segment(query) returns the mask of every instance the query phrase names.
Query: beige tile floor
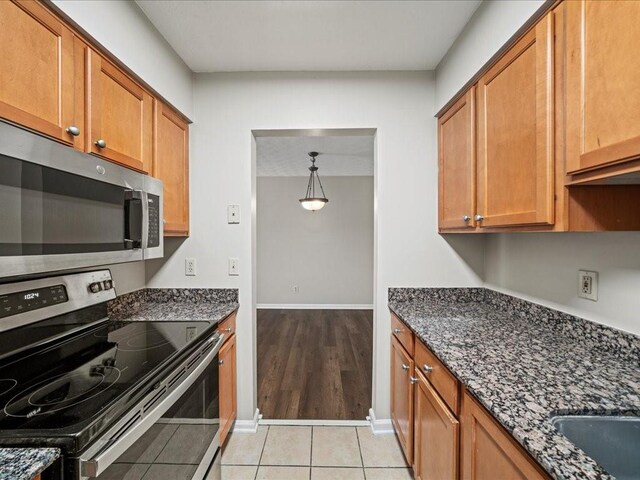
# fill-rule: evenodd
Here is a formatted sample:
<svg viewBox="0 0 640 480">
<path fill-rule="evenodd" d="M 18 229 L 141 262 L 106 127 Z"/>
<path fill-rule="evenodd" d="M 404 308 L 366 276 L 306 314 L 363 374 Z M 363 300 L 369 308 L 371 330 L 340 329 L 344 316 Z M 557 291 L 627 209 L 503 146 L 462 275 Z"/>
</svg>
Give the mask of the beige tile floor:
<svg viewBox="0 0 640 480">
<path fill-rule="evenodd" d="M 232 433 L 223 450 L 222 461 L 222 480 L 412 480 L 412 473 L 406 464 L 395 435 L 374 435 L 368 427 L 260 426 L 256 434 Z"/>
</svg>

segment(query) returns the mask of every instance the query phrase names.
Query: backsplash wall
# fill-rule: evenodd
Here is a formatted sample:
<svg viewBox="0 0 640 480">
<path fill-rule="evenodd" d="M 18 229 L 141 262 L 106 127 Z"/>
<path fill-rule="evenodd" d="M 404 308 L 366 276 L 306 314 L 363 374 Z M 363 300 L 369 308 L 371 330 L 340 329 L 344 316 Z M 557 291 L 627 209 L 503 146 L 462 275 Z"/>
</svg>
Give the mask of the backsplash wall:
<svg viewBox="0 0 640 480">
<path fill-rule="evenodd" d="M 502 291 L 625 331 L 640 334 L 640 232 L 608 232 L 604 233 L 542 233 L 520 234 L 492 234 L 487 236 L 485 247 L 485 286 Z M 579 269 L 599 272 L 599 297 L 597 303 L 577 297 Z"/>
</svg>

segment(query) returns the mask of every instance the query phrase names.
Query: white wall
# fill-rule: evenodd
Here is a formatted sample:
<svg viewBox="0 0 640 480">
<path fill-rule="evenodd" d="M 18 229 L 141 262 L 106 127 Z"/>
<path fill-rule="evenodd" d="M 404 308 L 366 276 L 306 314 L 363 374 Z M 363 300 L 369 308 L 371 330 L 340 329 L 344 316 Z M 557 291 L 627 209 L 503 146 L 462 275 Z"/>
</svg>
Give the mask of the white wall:
<svg viewBox="0 0 640 480">
<path fill-rule="evenodd" d="M 443 107 L 464 85 L 534 13 L 546 0 L 485 0 L 476 11 L 438 66 L 436 70 L 436 93 L 435 112 Z"/>
<path fill-rule="evenodd" d="M 640 232 L 605 232 L 607 233 L 535 234 L 495 234 L 487 241 L 485 270 L 487 286 L 513 294 L 585 318 L 640 335 L 640 317 L 638 313 L 640 304 Z M 579 269 L 599 271 L 599 298 L 596 302 L 577 297 L 577 277 Z"/>
<path fill-rule="evenodd" d="M 282 305 L 293 304 L 316 305 L 373 305 L 374 192 L 373 176 L 321 176 L 321 180 L 329 202 L 324 208 L 316 212 L 305 211 L 297 200 L 303 196 L 309 177 L 269 177 L 257 177 L 257 301 L 259 305 Z M 298 286 L 299 292 L 294 294 L 293 285 Z M 261 161 L 259 148 L 257 161 Z"/>
<path fill-rule="evenodd" d="M 343 73 L 252 73 L 195 75 L 191 160 L 191 235 L 186 241 L 166 243 L 168 259 L 147 265 L 148 284 L 152 287 L 239 287 L 241 305 L 238 317 L 238 383 L 239 419 L 252 419 L 255 407 L 255 317 L 252 311 L 254 297 L 251 260 L 253 229 L 250 215 L 255 211 L 255 198 L 252 191 L 252 175 L 255 171 L 255 142 L 252 138 L 251 129 L 377 128 L 375 178 L 377 205 L 375 276 L 374 390 L 373 403 L 378 418 L 389 418 L 389 318 L 386 299 L 388 286 L 481 286 L 483 262 L 482 238 L 445 239 L 436 233 L 437 163 L 435 133 L 433 75 L 425 72 Z M 226 204 L 241 205 L 241 224 L 226 224 Z M 184 277 L 184 257 L 197 257 L 198 273 L 195 277 Z M 227 276 L 228 257 L 240 259 L 240 277 Z"/>
<path fill-rule="evenodd" d="M 89 1 L 67 0 L 53 0 L 53 3 L 104 46 L 108 50 L 188 117 L 192 116 L 193 107 L 192 88 L 192 74 L 187 66 L 155 28 L 135 3 L 127 0 L 95 0 Z"/>
</svg>

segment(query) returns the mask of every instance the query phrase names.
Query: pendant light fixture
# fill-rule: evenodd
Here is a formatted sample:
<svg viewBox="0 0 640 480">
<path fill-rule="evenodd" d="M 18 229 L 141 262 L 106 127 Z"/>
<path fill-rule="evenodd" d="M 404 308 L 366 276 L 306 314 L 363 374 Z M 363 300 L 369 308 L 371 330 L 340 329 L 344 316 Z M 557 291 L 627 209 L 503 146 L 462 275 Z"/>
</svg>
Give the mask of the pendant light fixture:
<svg viewBox="0 0 640 480">
<path fill-rule="evenodd" d="M 308 154 L 310 157 L 312 164 L 309 168 L 310 175 L 306 192 L 305 198 L 299 199 L 299 201 L 306 210 L 314 211 L 319 210 L 324 207 L 328 200 L 325 195 L 318 173 L 317 174 L 318 168 L 315 164 L 316 158 L 318 156 L 318 152 L 309 152 Z M 316 179 L 320 188 L 321 196 L 316 196 L 315 185 Z"/>
</svg>

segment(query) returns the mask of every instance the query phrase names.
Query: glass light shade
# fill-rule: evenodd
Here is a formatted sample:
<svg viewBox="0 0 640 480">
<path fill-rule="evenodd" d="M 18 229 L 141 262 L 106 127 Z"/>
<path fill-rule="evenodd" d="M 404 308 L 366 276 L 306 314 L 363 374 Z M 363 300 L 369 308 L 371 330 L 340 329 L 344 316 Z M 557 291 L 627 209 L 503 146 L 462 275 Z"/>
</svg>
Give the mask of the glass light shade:
<svg viewBox="0 0 640 480">
<path fill-rule="evenodd" d="M 305 198 L 299 200 L 301 206 L 307 210 L 316 211 L 322 209 L 329 200 L 325 198 Z"/>
</svg>

